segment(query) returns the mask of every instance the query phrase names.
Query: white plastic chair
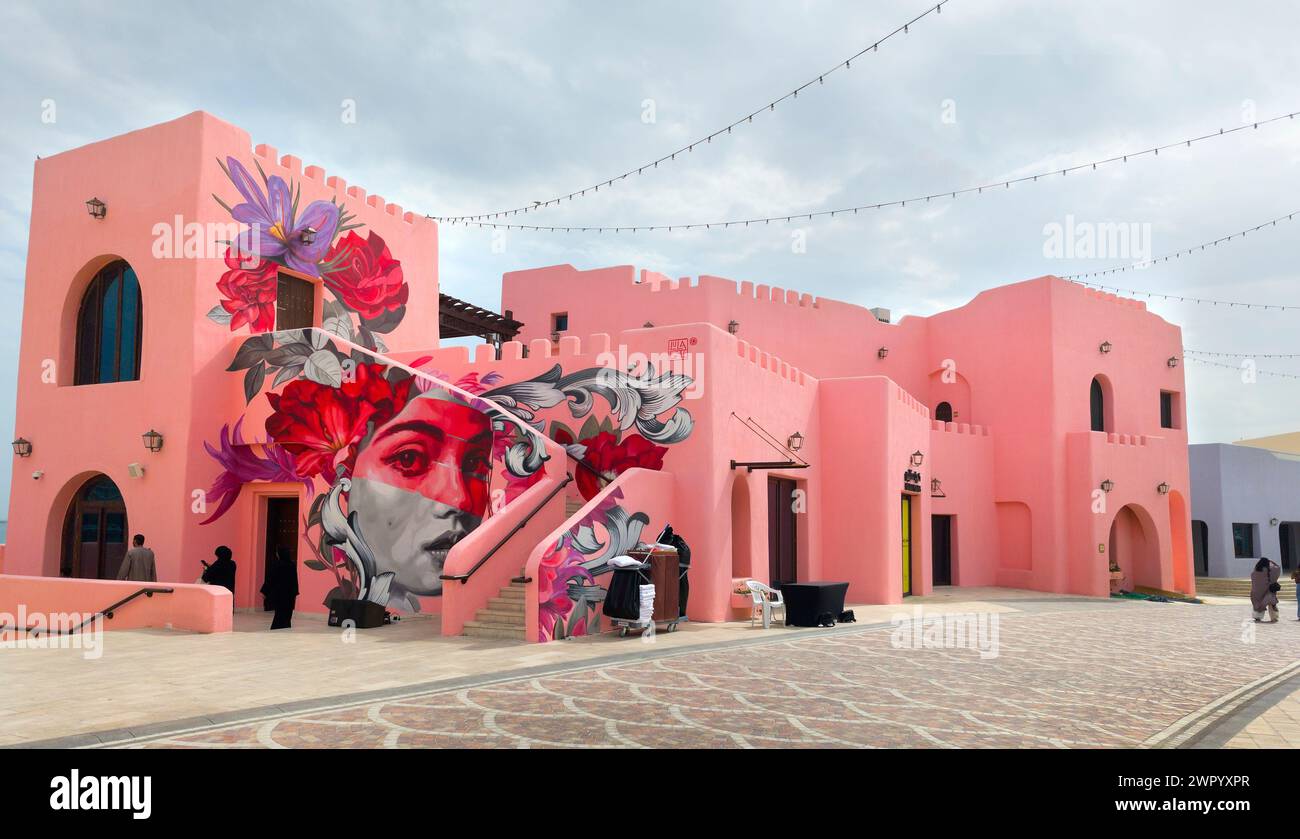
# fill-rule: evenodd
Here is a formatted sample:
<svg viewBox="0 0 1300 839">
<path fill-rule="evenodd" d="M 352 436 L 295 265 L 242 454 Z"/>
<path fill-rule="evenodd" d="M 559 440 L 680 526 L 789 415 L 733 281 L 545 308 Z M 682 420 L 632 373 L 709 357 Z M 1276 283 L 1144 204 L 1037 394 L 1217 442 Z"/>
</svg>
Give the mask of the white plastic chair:
<svg viewBox="0 0 1300 839">
<path fill-rule="evenodd" d="M 762 624 L 764 629 L 770 628 L 773 617 L 773 610 L 780 608 L 782 625 L 786 625 L 786 611 L 784 602 L 781 592 L 755 580 L 748 580 L 746 584 L 750 591 L 752 599 L 751 620 L 751 629 L 760 611 L 762 616 Z"/>
</svg>

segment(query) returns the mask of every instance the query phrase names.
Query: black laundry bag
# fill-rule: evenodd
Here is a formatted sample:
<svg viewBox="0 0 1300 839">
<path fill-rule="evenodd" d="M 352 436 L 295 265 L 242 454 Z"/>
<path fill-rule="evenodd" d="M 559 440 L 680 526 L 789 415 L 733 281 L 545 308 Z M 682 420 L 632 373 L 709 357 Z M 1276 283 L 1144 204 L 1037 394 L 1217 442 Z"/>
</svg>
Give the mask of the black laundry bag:
<svg viewBox="0 0 1300 839">
<path fill-rule="evenodd" d="M 691 549 L 684 539 L 673 531 L 670 524 L 665 530 L 662 540 L 665 544 L 669 544 L 676 548 L 678 556 L 680 576 L 679 583 L 679 616 L 685 618 L 689 596 L 689 586 L 688 573 L 691 560 Z"/>
<path fill-rule="evenodd" d="M 610 584 L 603 605 L 603 614 L 608 617 L 622 620 L 637 621 L 640 616 L 640 586 L 642 582 L 640 574 L 634 569 L 617 569 L 612 572 Z"/>
</svg>

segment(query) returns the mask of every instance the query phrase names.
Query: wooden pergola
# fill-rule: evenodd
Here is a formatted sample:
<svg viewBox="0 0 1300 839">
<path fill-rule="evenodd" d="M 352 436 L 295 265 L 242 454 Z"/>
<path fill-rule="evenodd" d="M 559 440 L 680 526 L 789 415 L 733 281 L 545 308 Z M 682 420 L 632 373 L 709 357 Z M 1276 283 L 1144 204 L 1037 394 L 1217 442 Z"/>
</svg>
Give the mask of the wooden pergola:
<svg viewBox="0 0 1300 839">
<path fill-rule="evenodd" d="M 513 340 L 524 324 L 513 319 L 510 309 L 501 314 L 477 306 L 446 294 L 440 293 L 439 306 L 439 333 L 441 338 L 470 337 L 480 337 L 495 345 L 499 354 L 501 342 Z"/>
</svg>

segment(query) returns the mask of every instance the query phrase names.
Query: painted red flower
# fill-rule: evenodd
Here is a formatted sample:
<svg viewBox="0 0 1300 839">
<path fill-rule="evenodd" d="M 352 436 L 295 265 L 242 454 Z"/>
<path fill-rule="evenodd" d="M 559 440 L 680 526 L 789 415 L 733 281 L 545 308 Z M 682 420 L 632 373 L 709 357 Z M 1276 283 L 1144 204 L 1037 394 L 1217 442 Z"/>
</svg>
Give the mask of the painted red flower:
<svg viewBox="0 0 1300 839">
<path fill-rule="evenodd" d="M 401 411 L 409 398 L 411 379 L 406 379 L 393 386 L 384 376 L 385 366 L 380 364 L 358 364 L 355 369 L 355 376 L 338 387 L 303 379 L 290 382 L 281 393 L 266 394 L 274 413 L 266 419 L 266 430 L 269 437 L 293 457 L 297 474 L 302 477 L 321 476 L 330 484 L 335 481 L 337 467 L 343 465 L 346 474 L 351 474 L 358 446 L 367 433 L 368 424 L 381 425 Z"/>
<path fill-rule="evenodd" d="M 246 257 L 233 248 L 229 248 L 224 260 L 229 270 L 217 281 L 217 288 L 226 299 L 221 301 L 222 308 L 231 315 L 230 328 L 233 332 L 248 323 L 253 333 L 262 333 L 274 330 L 276 309 L 278 266 L 269 260 L 258 258 L 258 266 L 249 270 L 245 264 Z"/>
<path fill-rule="evenodd" d="M 666 447 L 656 445 L 639 435 L 632 434 L 619 441 L 612 432 L 603 432 L 582 442 L 587 448 L 582 461 L 592 469 L 578 467 L 575 475 L 579 490 L 585 499 L 590 500 L 596 496 L 607 482 L 628 469 L 635 467 L 661 471 Z"/>
<path fill-rule="evenodd" d="M 399 309 L 408 302 L 409 288 L 405 282 L 400 262 L 392 257 L 383 239 L 372 231 L 365 240 L 354 231 L 350 231 L 332 246 L 326 257 L 323 278 L 324 284 L 347 306 L 357 312 L 366 320 L 374 320 Z"/>
</svg>

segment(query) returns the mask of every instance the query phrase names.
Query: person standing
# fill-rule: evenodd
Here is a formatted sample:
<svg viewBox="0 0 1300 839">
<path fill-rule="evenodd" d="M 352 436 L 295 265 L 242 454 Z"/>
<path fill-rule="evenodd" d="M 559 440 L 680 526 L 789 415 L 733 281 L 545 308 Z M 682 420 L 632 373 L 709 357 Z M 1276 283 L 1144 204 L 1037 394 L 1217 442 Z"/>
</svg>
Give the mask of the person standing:
<svg viewBox="0 0 1300 839">
<path fill-rule="evenodd" d="M 1251 599 L 1255 622 L 1261 622 L 1266 610 L 1270 617 L 1269 623 L 1278 623 L 1278 600 L 1277 593 L 1280 589 L 1280 581 L 1281 567 L 1265 557 L 1259 560 L 1250 576 L 1251 584 Z"/>
<path fill-rule="evenodd" d="M 118 571 L 117 580 L 148 582 L 152 583 L 157 581 L 156 567 L 154 553 L 150 548 L 144 547 L 145 538 L 141 533 L 133 536 L 133 547 L 128 550 Z"/>
<path fill-rule="evenodd" d="M 274 558 L 267 568 L 261 592 L 274 612 L 274 616 L 270 629 L 275 630 L 291 627 L 291 620 L 299 590 L 296 564 L 286 546 L 276 547 Z"/>
<path fill-rule="evenodd" d="M 215 549 L 216 562 L 210 564 L 203 562 L 204 570 L 201 577 L 203 583 L 225 587 L 234 595 L 236 572 L 237 567 L 232 557 L 232 552 L 229 547 L 222 545 Z"/>
</svg>

